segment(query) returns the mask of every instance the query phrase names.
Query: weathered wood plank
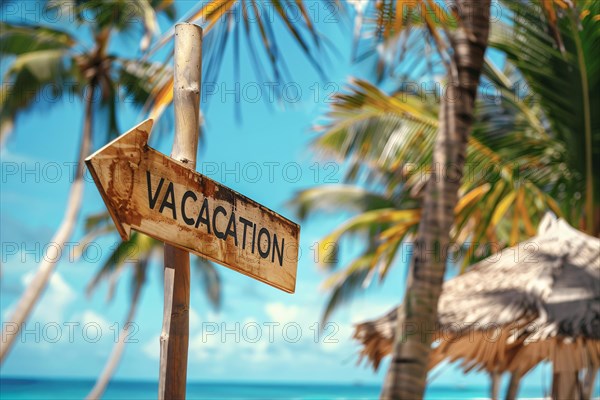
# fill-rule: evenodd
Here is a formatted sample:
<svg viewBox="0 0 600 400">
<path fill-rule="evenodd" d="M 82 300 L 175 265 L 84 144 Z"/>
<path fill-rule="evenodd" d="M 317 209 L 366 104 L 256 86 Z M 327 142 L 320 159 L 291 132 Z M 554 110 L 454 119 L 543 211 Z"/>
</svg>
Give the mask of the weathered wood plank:
<svg viewBox="0 0 600 400">
<path fill-rule="evenodd" d="M 202 256 L 292 294 L 295 289 L 300 226 L 248 198 L 194 171 L 188 169 L 186 164 L 170 158 L 148 146 L 147 142 L 153 121 L 147 120 L 90 156 L 86 162 L 119 231 L 124 240 L 128 239 L 131 228 L 184 250 Z"/>
</svg>

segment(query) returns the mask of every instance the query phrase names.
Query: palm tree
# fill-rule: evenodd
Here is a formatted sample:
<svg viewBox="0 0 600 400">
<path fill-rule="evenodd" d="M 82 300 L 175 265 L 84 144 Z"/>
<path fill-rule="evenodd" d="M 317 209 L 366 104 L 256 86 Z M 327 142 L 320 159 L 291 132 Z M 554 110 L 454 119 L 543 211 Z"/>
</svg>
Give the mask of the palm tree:
<svg viewBox="0 0 600 400">
<path fill-rule="evenodd" d="M 236 65 L 235 73 L 239 75 L 239 62 L 240 38 L 243 33 L 253 58 L 252 63 L 258 78 L 265 81 L 281 81 L 288 70 L 269 21 L 264 14 L 266 7 L 274 6 L 275 14 L 285 25 L 296 42 L 317 72 L 322 73 L 321 67 L 317 63 L 313 48 L 308 45 L 304 35 L 308 33 L 312 37 L 314 45 L 318 49 L 319 37 L 303 1 L 297 1 L 293 4 L 260 0 L 217 0 L 210 3 L 200 2 L 197 8 L 190 11 L 185 19 L 188 22 L 201 22 L 204 28 L 203 53 L 206 75 L 203 80 L 212 82 L 216 79 L 229 39 L 233 36 Z M 102 279 L 110 275 L 112 283 L 124 263 L 119 254 L 128 254 L 131 246 L 139 252 L 139 257 L 134 265 L 135 269 L 131 304 L 125 320 L 124 331 L 133 319 L 144 280 L 146 267 L 152 254 L 163 250 L 162 243 L 141 234 L 134 233 L 129 241 L 121 245 L 98 273 L 90 285 L 90 291 Z M 158 118 L 171 103 L 173 94 L 173 76 L 169 75 L 154 87 L 146 105 L 152 117 Z M 220 283 L 218 274 L 212 263 L 197 257 L 196 268 L 204 283 L 204 289 L 214 307 L 220 303 Z M 125 344 L 122 339 L 126 336 L 125 330 L 121 336 L 88 398 L 97 398 L 102 395 L 120 360 Z M 106 216 L 89 218 L 91 230 L 86 240 L 109 233 L 110 229 L 103 223 L 107 220 Z M 259 33 L 265 51 L 269 60 L 273 75 L 269 77 L 259 60 L 252 37 Z M 149 57 L 172 39 L 173 31 L 171 29 L 145 57 Z M 288 11 L 289 6 L 297 7 L 302 16 L 302 21 L 294 21 Z M 252 32 L 257 26 L 258 32 Z"/>
<path fill-rule="evenodd" d="M 204 34 L 203 45 L 203 82 L 216 82 L 228 45 L 233 45 L 234 69 L 235 80 L 239 81 L 241 61 L 240 48 L 245 45 L 251 58 L 250 64 L 258 80 L 262 82 L 286 82 L 292 80 L 286 61 L 285 52 L 289 50 L 281 48 L 272 25 L 282 24 L 305 57 L 320 76 L 324 77 L 323 69 L 318 61 L 318 57 L 327 55 L 322 45 L 332 45 L 327 38 L 319 33 L 313 21 L 313 15 L 304 0 L 287 1 L 279 0 L 213 0 L 209 2 L 201 1 L 184 16 L 185 22 L 196 23 L 202 26 Z M 173 101 L 173 76 L 156 86 L 148 103 L 149 113 L 152 118 L 158 118 Z M 169 43 L 174 33 L 172 28 L 149 52 L 149 56 Z M 331 3 L 341 7 L 338 0 L 322 0 L 327 4 Z M 281 98 L 280 89 L 274 88 L 276 95 Z M 268 61 L 266 66 L 262 61 L 264 56 Z M 258 37 L 259 45 L 255 45 Z"/>
<path fill-rule="evenodd" d="M 110 134 L 118 133 L 114 100 L 119 84 L 123 84 L 137 102 L 146 103 L 153 117 L 157 118 L 172 101 L 172 75 L 164 72 L 164 68 L 145 61 L 152 53 L 169 41 L 172 31 L 141 61 L 121 58 L 110 55 L 107 50 L 112 33 L 135 25 L 128 19 L 134 16 L 141 18 L 146 33 L 141 42 L 141 48 L 147 47 L 157 28 L 155 10 L 164 11 L 173 20 L 174 6 L 170 0 L 144 0 L 135 4 L 122 0 L 107 3 L 91 0 L 76 3 L 75 14 L 79 23 L 88 26 L 94 35 L 94 47 L 90 51 L 72 35 L 67 32 L 47 27 L 2 23 L 1 45 L 3 54 L 16 56 L 3 81 L 15 83 L 12 91 L 4 91 L 0 103 L 2 142 L 6 139 L 16 116 L 33 105 L 35 94 L 49 86 L 59 91 L 63 81 L 70 80 L 78 83 L 79 93 L 86 105 L 84 126 L 78 159 L 77 173 L 73 182 L 64 219 L 51 241 L 59 246 L 67 242 L 75 227 L 81 203 L 83 187 L 83 159 L 90 153 L 93 116 L 98 106 L 108 109 Z M 200 2 L 198 7 L 190 12 L 186 20 L 202 22 L 206 36 L 204 42 L 206 80 L 214 80 L 221 64 L 226 46 L 232 37 L 236 56 L 236 74 L 239 74 L 239 57 L 240 39 L 244 34 L 252 57 L 252 63 L 259 78 L 266 81 L 281 80 L 287 68 L 269 19 L 263 12 L 272 6 L 279 21 L 283 22 L 290 34 L 318 72 L 323 73 L 314 54 L 321 40 L 303 1 L 298 1 L 293 4 L 260 0 L 215 0 L 208 3 Z M 58 260 L 41 262 L 35 276 L 19 301 L 11 319 L 20 328 L 41 295 Z M 272 78 L 265 70 L 256 51 L 254 38 L 258 34 L 272 68 Z M 4 360 L 14 342 L 15 335 L 3 330 L 2 339 L 4 344 L 0 352 L 0 363 Z M 291 6 L 300 11 L 301 20 L 296 22 L 288 11 Z M 70 1 L 48 3 L 53 7 L 72 6 Z M 99 91 L 101 100 L 97 105 L 92 100 Z M 309 46 L 306 35 L 310 35 L 315 46 Z M 89 14 L 98 16 L 94 21 L 86 21 Z"/>
<path fill-rule="evenodd" d="M 503 52 L 511 63 L 517 68 L 529 90 L 536 95 L 535 100 L 544 118 L 544 126 L 551 138 L 562 143 L 565 164 L 573 175 L 570 180 L 561 182 L 565 187 L 555 187 L 552 192 L 567 220 L 573 225 L 593 236 L 600 234 L 600 177 L 593 169 L 593 165 L 600 165 L 600 116 L 592 111 L 600 107 L 600 64 L 597 60 L 596 51 L 600 42 L 600 33 L 598 29 L 598 17 L 600 5 L 596 0 L 579 1 L 575 7 L 559 0 L 555 11 L 551 2 L 505 2 L 506 9 L 510 11 L 513 25 L 498 24 L 498 29 L 491 39 L 491 46 Z"/>
<path fill-rule="evenodd" d="M 115 287 L 121 275 L 127 267 L 134 268 L 131 277 L 131 297 L 129 307 L 118 340 L 93 388 L 87 396 L 88 399 L 97 399 L 101 397 L 115 372 L 123 354 L 129 329 L 135 320 L 135 314 L 139 303 L 141 292 L 146 281 L 148 268 L 152 261 L 163 259 L 163 243 L 140 233 L 134 232 L 128 242 L 121 242 L 109 256 L 88 285 L 87 291 L 90 295 L 103 281 L 109 284 L 108 299 L 112 300 Z M 195 271 L 198 275 L 202 283 L 202 288 L 210 303 L 215 309 L 219 309 L 221 302 L 221 281 L 217 270 L 212 263 L 200 257 L 195 257 Z M 100 237 L 110 235 L 114 236 L 116 229 L 107 213 L 97 214 L 86 219 L 86 229 L 88 233 L 77 249 L 82 250 L 87 244 Z"/>
<path fill-rule="evenodd" d="M 585 147 L 575 147 L 569 143 L 583 143 L 583 131 L 577 127 L 584 123 L 568 113 L 552 111 L 563 103 L 574 104 L 583 101 L 582 93 L 562 83 L 563 93 L 552 95 L 562 103 L 546 108 L 537 87 L 546 92 L 549 84 L 524 75 L 509 58 L 501 70 L 489 60 L 485 62 L 472 135 L 468 139 L 467 160 L 467 179 L 463 180 L 450 241 L 457 244 L 455 259 L 462 259 L 463 268 L 509 245 L 513 245 L 534 235 L 536 226 L 548 208 L 572 225 L 584 229 L 586 181 L 574 161 L 580 164 Z M 381 255 L 391 255 L 404 240 L 411 241 L 420 209 L 424 177 L 429 176 L 433 144 L 438 126 L 438 105 L 435 96 L 412 91 L 398 90 L 389 95 L 364 80 L 354 80 L 346 92 L 336 96 L 324 123 L 315 128 L 323 134 L 313 143 L 317 151 L 348 163 L 347 183 L 370 182 L 368 186 L 340 185 L 324 185 L 301 192 L 293 202 L 302 220 L 320 210 L 343 210 L 360 213 L 321 241 L 321 246 L 330 248 L 346 236 L 363 232 L 377 244 L 378 254 L 362 268 L 348 268 L 338 272 L 325 283 L 334 288 L 323 318 L 354 293 L 351 283 L 357 288 L 368 286 L 374 275 L 385 278 L 394 258 L 387 260 Z M 578 75 L 577 57 L 571 28 L 560 31 L 566 46 L 564 55 L 555 50 L 555 39 L 548 33 L 542 35 L 544 46 L 536 45 L 550 60 L 534 62 L 554 69 L 565 68 L 558 76 Z M 572 12 L 582 14 L 580 37 L 584 38 L 584 60 L 593 60 L 593 47 L 587 44 L 596 33 L 590 16 L 598 12 L 596 2 L 588 2 Z M 490 38 L 490 45 L 499 49 L 508 46 L 517 55 L 520 44 L 510 38 L 523 36 L 508 25 L 496 23 Z M 529 18 L 519 23 L 544 32 L 545 18 L 538 5 L 528 3 L 518 9 Z M 384 225 L 387 208 L 414 212 L 411 218 Z M 598 164 L 598 143 L 595 138 L 592 147 L 593 163 Z M 597 92 L 598 80 L 590 80 L 587 87 L 590 95 Z M 568 131 L 554 132 L 553 126 L 567 127 L 569 121 L 573 122 Z M 593 113 L 590 126 L 599 126 L 598 117 Z M 528 61 L 527 71 L 537 72 L 533 61 Z M 597 64 L 590 63 L 588 76 L 598 76 L 591 68 Z M 337 263 L 325 262 L 326 267 L 335 268 Z M 598 174 L 592 176 L 596 188 Z M 382 208 L 381 218 L 376 213 Z"/>
<path fill-rule="evenodd" d="M 84 103 L 84 121 L 78 155 L 76 172 L 71 186 L 63 219 L 51 241 L 61 248 L 69 240 L 75 227 L 81 207 L 84 184 L 84 159 L 90 153 L 93 134 L 94 116 L 101 111 L 107 111 L 108 136 L 118 133 L 116 103 L 122 87 L 135 101 L 145 100 L 151 89 L 163 76 L 163 68 L 149 63 L 116 56 L 109 53 L 110 38 L 132 26 L 130 19 L 134 14 L 143 20 L 147 35 L 153 35 L 155 25 L 155 9 L 173 10 L 165 1 L 140 2 L 140 7 L 131 8 L 128 1 L 107 2 L 77 2 L 74 9 L 78 24 L 89 28 L 94 40 L 91 47 L 70 32 L 43 26 L 6 23 L 1 24 L 0 46 L 3 56 L 14 56 L 3 78 L 4 82 L 14 83 L 11 90 L 4 91 L 0 100 L 0 114 L 2 141 L 6 139 L 16 117 L 37 105 L 36 98 L 42 90 L 49 88 L 55 91 L 57 95 L 63 93 L 65 82 L 74 83 L 74 91 Z M 30 283 L 19 300 L 9 320 L 20 329 L 47 286 L 48 281 L 58 262 L 58 258 L 44 258 Z M 3 345 L 0 351 L 0 362 L 4 361 L 13 344 L 16 334 L 10 334 L 3 328 L 2 337 Z M 48 7 L 70 7 L 73 2 L 49 2 Z M 91 11 L 96 17 L 92 22 L 86 17 Z"/>
<path fill-rule="evenodd" d="M 147 62 L 151 54 L 170 40 L 172 30 L 140 61 L 115 57 L 107 52 L 111 33 L 133 25 L 125 17 L 132 18 L 130 2 L 120 1 L 105 3 L 93 1 L 77 2 L 77 14 L 79 23 L 85 24 L 84 11 L 99 17 L 89 25 L 95 36 L 95 46 L 93 51 L 80 51 L 81 44 L 67 32 L 39 26 L 2 25 L 2 51 L 18 56 L 5 78 L 15 81 L 15 94 L 32 87 L 38 91 L 52 84 L 75 78 L 92 88 L 92 93 L 85 97 L 86 109 L 83 139 L 79 153 L 77 174 L 72 187 L 66 214 L 59 230 L 52 240 L 59 245 L 67 241 L 72 233 L 78 217 L 83 187 L 83 159 L 89 154 L 95 105 L 91 100 L 97 92 L 101 92 L 101 106 L 109 110 L 110 134 L 118 133 L 114 102 L 115 88 L 122 84 L 137 103 L 145 103 L 154 117 L 158 117 L 172 101 L 172 76 L 167 68 Z M 201 21 L 205 31 L 204 47 L 206 80 L 215 80 L 221 63 L 226 45 L 233 38 L 236 62 L 236 74 L 239 74 L 239 59 L 240 37 L 244 35 L 253 58 L 252 63 L 259 78 L 263 80 L 281 80 L 288 70 L 269 20 L 263 12 L 273 5 L 276 16 L 284 25 L 316 70 L 323 74 L 313 49 L 318 49 L 321 40 L 314 26 L 304 2 L 287 3 L 258 0 L 216 0 L 209 3 L 199 2 L 197 9 L 191 11 L 186 19 L 190 22 Z M 57 261 L 42 263 L 34 279 L 22 297 L 11 319 L 21 326 L 40 297 Z M 170 18 L 174 19 L 174 8 L 171 1 L 152 0 L 136 3 L 136 16 L 141 17 L 145 31 L 140 47 L 145 49 L 156 32 L 157 23 L 154 9 L 164 11 Z M 1 99 L 2 139 L 6 138 L 15 116 L 32 105 L 32 99 L 7 94 Z M 134 316 L 145 275 L 149 254 L 145 253 L 137 264 L 131 306 L 125 321 L 130 321 Z M 119 342 L 90 396 L 95 397 L 101 395 L 122 354 L 124 343 Z M 205 278 L 206 291 L 215 302 L 218 297 L 214 284 L 219 278 L 210 264 L 199 260 L 198 265 Z M 255 50 L 254 38 L 257 34 L 260 38 L 272 69 L 272 76 L 266 73 Z M 4 360 L 13 343 L 14 337 L 3 332 L 3 345 L 0 359 Z M 154 248 L 156 243 L 135 234 L 135 243 Z M 300 11 L 301 21 L 293 21 L 293 13 L 288 13 L 290 6 Z M 119 270 L 120 263 L 106 263 L 105 268 Z M 311 36 L 314 46 L 308 45 L 307 34 Z M 62 2 L 52 2 L 52 6 L 62 7 Z M 33 95 L 32 89 L 23 92 Z"/>
<path fill-rule="evenodd" d="M 405 250 L 404 243 L 412 241 L 419 222 L 424 181 L 429 176 L 433 145 L 439 124 L 437 120 L 438 107 L 433 96 L 425 97 L 420 93 L 396 92 L 390 96 L 366 81 L 355 80 L 345 93 L 337 96 L 327 117 L 328 122 L 320 128 L 323 132 L 313 145 L 323 153 L 349 163 L 346 184 L 321 186 L 302 191 L 293 202 L 300 218 L 304 219 L 322 210 L 344 211 L 358 214 L 320 241 L 321 264 L 331 271 L 339 266 L 327 253 L 345 238 L 364 233 L 368 242 L 361 256 L 342 270 L 336 271 L 324 284 L 332 290 L 322 319 L 327 319 L 338 306 L 352 297 L 356 290 L 370 285 L 377 278 L 383 281 L 393 265 L 397 254 Z M 508 245 L 512 245 L 534 234 L 534 227 L 549 208 L 561 214 L 559 204 L 544 191 L 561 183 L 566 179 L 559 167 L 563 159 L 548 155 L 560 154 L 564 148 L 559 142 L 548 142 L 546 133 L 535 128 L 541 123 L 533 99 L 515 102 L 514 70 L 508 65 L 506 71 L 500 71 L 488 62 L 484 68 L 485 82 L 498 81 L 499 101 L 488 102 L 479 101 L 476 107 L 473 134 L 469 137 L 466 162 L 468 179 L 463 179 L 450 238 L 455 245 L 453 259 L 462 261 L 463 268 Z M 366 187 L 357 184 L 362 180 L 370 182 Z"/>
<path fill-rule="evenodd" d="M 425 390 L 428 360 L 432 341 L 432 330 L 437 318 L 437 305 L 444 278 L 450 230 L 454 217 L 454 210 L 458 201 L 458 192 L 466 155 L 466 148 L 473 118 L 474 105 L 488 39 L 490 2 L 482 0 L 477 2 L 456 1 L 457 27 L 448 36 L 453 49 L 447 65 L 448 88 L 441 100 L 439 126 L 432 157 L 433 173 L 426 184 L 419 228 L 416 235 L 412 266 L 407 283 L 404 306 L 398 309 L 400 323 L 417 328 L 413 331 L 404 330 L 396 336 L 390 365 L 384 383 L 381 398 L 386 399 L 411 398 L 422 398 Z M 443 174 L 436 171 L 438 166 L 442 168 Z"/>
<path fill-rule="evenodd" d="M 485 84 L 495 84 L 499 92 L 494 102 L 479 101 L 467 156 L 468 174 L 461 187 L 452 230 L 452 241 L 468 248 L 466 262 L 472 257 L 485 255 L 472 247 L 484 239 L 496 243 L 495 252 L 508 243 L 515 243 L 521 235 L 534 235 L 532 221 L 538 221 L 547 207 L 590 232 L 598 229 L 598 222 L 582 224 L 583 217 L 598 214 L 597 199 L 592 211 L 581 202 L 591 182 L 597 191 L 597 177 L 585 173 L 581 156 L 587 152 L 598 163 L 598 134 L 591 134 L 592 147 L 567 145 L 585 143 L 585 130 L 576 127 L 598 126 L 594 117 L 584 111 L 597 102 L 594 97 L 598 90 L 597 69 L 592 50 L 597 45 L 598 35 L 592 16 L 598 14 L 598 3 L 586 2 L 578 9 L 566 9 L 557 15 L 550 2 L 532 3 L 508 4 L 520 19 L 511 16 L 515 23 L 495 24 L 499 30 L 490 38 L 490 44 L 508 54 L 507 68 L 501 72 L 490 63 L 484 64 Z M 399 221 L 386 220 L 391 205 L 418 214 L 422 181 L 415 172 L 430 164 L 431 133 L 438 127 L 429 121 L 430 113 L 437 111 L 433 105 L 418 102 L 424 98 L 419 94 L 399 92 L 390 97 L 364 82 L 358 82 L 348 95 L 340 95 L 329 116 L 330 121 L 317 145 L 343 159 L 350 159 L 350 180 L 354 179 L 361 167 L 378 178 L 385 193 L 371 193 L 363 189 L 345 187 L 312 189 L 302 193 L 296 201 L 302 215 L 338 201 L 343 205 L 350 204 L 363 212 L 323 241 L 324 246 L 344 235 L 364 230 L 369 238 L 364 254 L 331 279 L 334 287 L 325 315 L 359 288 L 367 286 L 377 271 L 384 277 L 402 240 L 414 232 L 414 222 L 410 219 Z M 474 156 L 498 165 L 494 179 L 481 179 Z M 557 76 L 576 82 L 577 91 L 571 90 L 574 85 L 557 84 L 564 91 L 559 94 L 553 84 Z M 522 88 L 523 78 L 531 90 L 523 97 Z M 563 54 L 552 47 L 562 41 Z M 570 128 L 568 123 L 575 119 L 579 122 Z M 552 132 L 555 126 L 562 128 L 561 132 Z M 526 42 L 527 51 L 520 52 Z M 466 237 L 472 245 L 465 244 Z"/>
</svg>

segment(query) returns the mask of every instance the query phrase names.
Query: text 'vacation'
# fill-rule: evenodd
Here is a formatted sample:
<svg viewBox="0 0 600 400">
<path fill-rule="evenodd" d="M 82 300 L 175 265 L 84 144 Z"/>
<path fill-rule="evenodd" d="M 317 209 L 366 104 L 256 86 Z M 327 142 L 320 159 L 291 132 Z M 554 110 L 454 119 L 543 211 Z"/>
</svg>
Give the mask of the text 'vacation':
<svg viewBox="0 0 600 400">
<path fill-rule="evenodd" d="M 209 198 L 198 194 L 191 190 L 187 190 L 177 199 L 173 183 L 161 177 L 157 184 L 153 188 L 151 172 L 146 171 L 148 200 L 148 205 L 151 210 L 156 210 L 162 214 L 170 216 L 177 221 L 183 221 L 186 225 L 205 230 L 219 239 L 226 241 L 230 238 L 234 245 L 244 250 L 248 249 L 254 255 L 256 251 L 262 259 L 269 259 L 273 264 L 277 258 L 278 265 L 283 267 L 283 261 L 285 238 L 278 238 L 278 234 L 270 232 L 267 227 L 262 227 L 253 221 L 237 215 L 233 209 L 227 209 L 220 205 L 215 206 Z M 191 212 L 190 208 L 195 204 L 201 204 L 198 212 Z"/>
</svg>

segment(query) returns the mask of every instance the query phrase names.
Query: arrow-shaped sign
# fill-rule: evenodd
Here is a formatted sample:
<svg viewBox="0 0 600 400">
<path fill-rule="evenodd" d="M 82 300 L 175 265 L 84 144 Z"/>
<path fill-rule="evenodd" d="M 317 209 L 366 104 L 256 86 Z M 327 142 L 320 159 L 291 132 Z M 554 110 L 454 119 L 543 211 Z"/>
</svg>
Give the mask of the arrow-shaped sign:
<svg viewBox="0 0 600 400">
<path fill-rule="evenodd" d="M 144 233 L 154 238 L 216 262 L 292 294 L 295 288 L 300 229 L 298 225 L 267 208 L 236 192 L 188 168 L 184 164 L 149 147 L 147 143 L 153 122 L 150 118 L 119 137 L 86 159 L 86 163 L 116 226 L 123 240 L 129 239 L 131 229 Z"/>
</svg>

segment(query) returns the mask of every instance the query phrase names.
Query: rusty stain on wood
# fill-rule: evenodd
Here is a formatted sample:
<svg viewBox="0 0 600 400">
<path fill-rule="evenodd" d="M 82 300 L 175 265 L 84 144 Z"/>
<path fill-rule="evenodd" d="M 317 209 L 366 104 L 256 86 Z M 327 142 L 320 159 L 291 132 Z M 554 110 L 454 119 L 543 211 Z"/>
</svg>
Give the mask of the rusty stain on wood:
<svg viewBox="0 0 600 400">
<path fill-rule="evenodd" d="M 146 144 L 154 121 L 148 119 L 87 158 L 86 163 L 123 240 L 128 240 L 131 228 L 184 250 L 204 257 L 287 292 L 294 293 L 295 289 L 299 244 L 299 225 L 246 197 L 190 169 L 186 165 L 151 148 Z"/>
</svg>

